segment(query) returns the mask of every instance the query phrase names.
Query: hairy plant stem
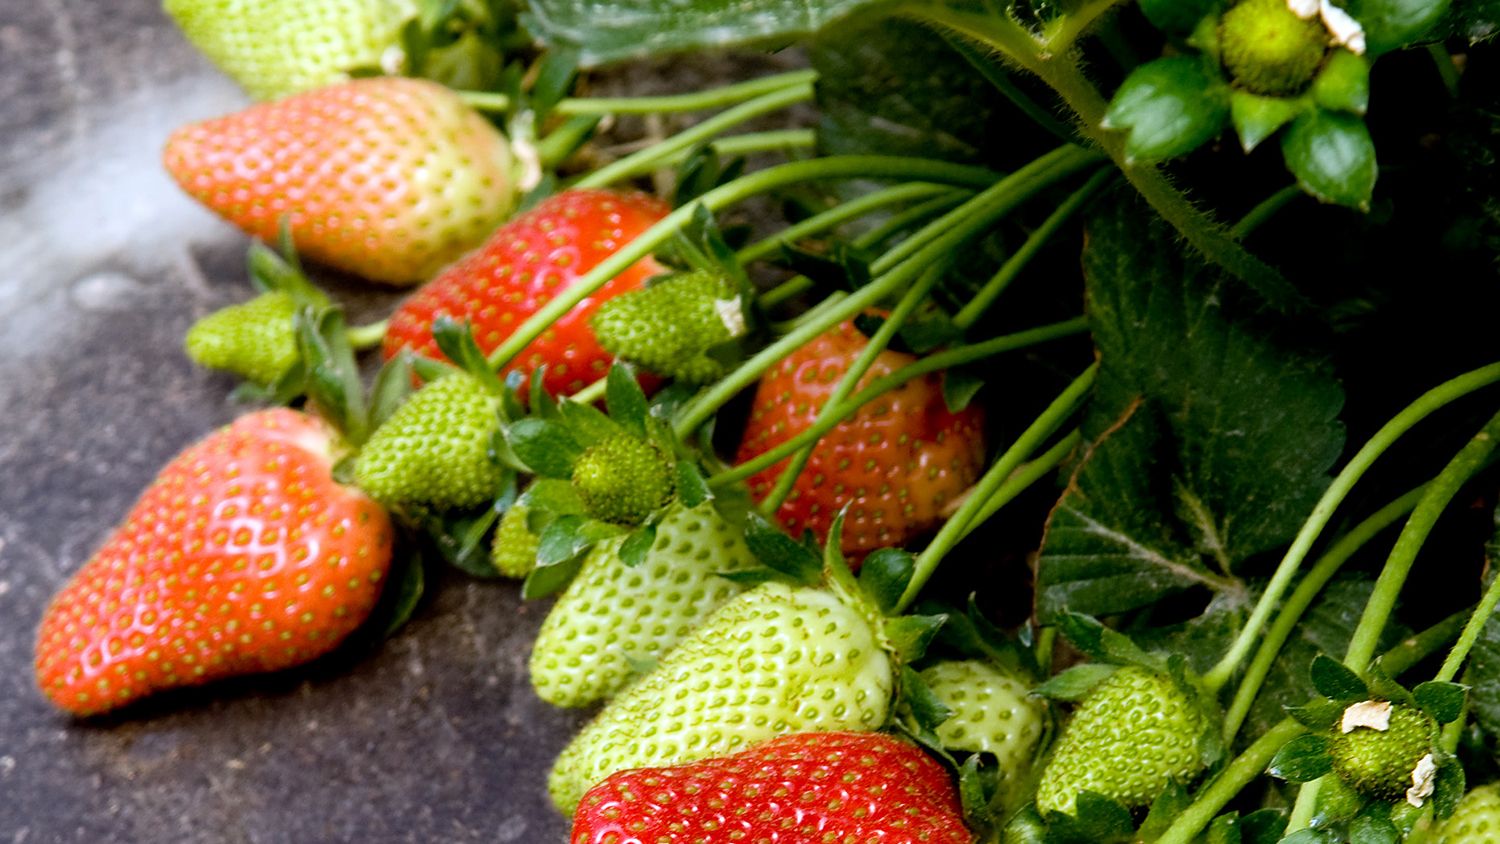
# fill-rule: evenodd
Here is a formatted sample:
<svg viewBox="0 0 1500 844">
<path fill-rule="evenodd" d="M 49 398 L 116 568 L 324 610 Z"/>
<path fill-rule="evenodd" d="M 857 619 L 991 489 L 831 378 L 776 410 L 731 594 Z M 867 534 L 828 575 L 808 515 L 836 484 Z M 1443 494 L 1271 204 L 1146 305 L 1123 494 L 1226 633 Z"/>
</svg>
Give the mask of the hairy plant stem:
<svg viewBox="0 0 1500 844">
<path fill-rule="evenodd" d="M 1083 71 L 1073 42 L 1091 19 L 1114 4 L 1102 0 L 1084 5 L 1087 10 L 1065 17 L 1077 19 L 1075 24 L 1064 24 L 1049 36 L 1039 40 L 1018 23 L 1000 14 L 989 15 L 953 9 L 939 4 L 921 4 L 901 7 L 903 13 L 938 25 L 995 50 L 1048 84 L 1075 114 L 1081 134 L 1111 157 L 1137 192 L 1207 260 L 1222 267 L 1257 290 L 1268 303 L 1284 311 L 1307 307 L 1307 299 L 1283 278 L 1280 273 L 1244 249 L 1224 227 L 1195 206 L 1184 194 L 1175 188 L 1159 168 L 1130 160 L 1125 153 L 1125 135 L 1102 127 L 1108 104 Z"/>
<path fill-rule="evenodd" d="M 916 378 L 999 354 L 1083 333 L 1088 330 L 1087 320 L 1082 317 L 995 338 L 980 343 L 952 348 L 920 359 L 888 374 L 872 380 L 866 387 L 839 405 L 827 419 L 820 417 L 813 425 L 772 449 L 746 462 L 727 469 L 708 479 L 709 486 L 719 488 L 743 480 L 778 463 L 804 446 L 815 442 L 864 405 Z"/>
<path fill-rule="evenodd" d="M 1076 411 L 1091 388 L 1099 369 L 1096 362 L 1074 379 L 995 461 L 976 485 L 958 511 L 948 518 L 938 533 L 917 558 L 912 579 L 896 606 L 895 613 L 903 612 L 912 602 L 946 555 L 968 531 L 977 516 L 1022 463 Z"/>
<path fill-rule="evenodd" d="M 1494 578 L 1486 589 L 1478 606 L 1467 622 L 1460 636 L 1437 673 L 1433 680 L 1441 682 L 1453 681 L 1481 635 L 1485 626 L 1490 620 L 1500 600 L 1500 578 Z"/>
<path fill-rule="evenodd" d="M 1285 718 L 1269 729 L 1247 749 L 1227 765 L 1217 776 L 1198 792 L 1192 804 L 1178 814 L 1175 821 L 1157 840 L 1157 844 L 1191 844 L 1236 795 L 1264 772 L 1277 751 L 1288 742 L 1305 732 L 1306 728 L 1291 718 Z M 1450 641 L 1460 628 L 1467 613 L 1462 611 L 1403 641 L 1385 653 L 1381 659 L 1382 668 L 1393 677 L 1405 672 Z"/>
<path fill-rule="evenodd" d="M 578 279 L 535 313 L 488 356 L 492 368 L 498 369 L 510 361 L 557 320 L 621 272 L 665 243 L 690 220 L 699 204 L 713 212 L 755 195 L 811 180 L 850 178 L 876 178 L 909 179 L 970 185 L 990 185 L 993 174 L 986 170 L 941 162 L 894 156 L 831 156 L 821 159 L 786 163 L 749 174 L 705 193 L 695 202 L 677 209 Z"/>
<path fill-rule="evenodd" d="M 953 251 L 1040 189 L 1092 162 L 1096 155 L 1077 146 L 1065 146 L 1045 155 L 982 191 L 962 206 L 927 227 L 938 234 L 919 248 L 906 248 L 916 236 L 891 250 L 871 265 L 874 271 L 901 258 L 901 263 L 853 293 L 815 320 L 801 323 L 795 331 L 776 341 L 692 400 L 680 411 L 675 428 L 679 437 L 686 438 L 714 412 L 788 354 L 826 330 L 850 318 L 914 281 L 933 263 L 946 260 Z M 820 161 L 780 165 L 784 168 Z M 702 197 L 705 203 L 719 188 Z"/>
<path fill-rule="evenodd" d="M 1214 692 L 1223 688 L 1258 641 L 1271 616 L 1321 532 L 1355 484 L 1378 458 L 1403 435 L 1427 416 L 1457 399 L 1500 380 L 1500 362 L 1458 376 L 1424 394 L 1405 408 L 1377 431 L 1351 459 L 1329 485 L 1298 533 L 1276 570 L 1242 630 L 1219 663 L 1203 677 L 1205 685 Z"/>
</svg>

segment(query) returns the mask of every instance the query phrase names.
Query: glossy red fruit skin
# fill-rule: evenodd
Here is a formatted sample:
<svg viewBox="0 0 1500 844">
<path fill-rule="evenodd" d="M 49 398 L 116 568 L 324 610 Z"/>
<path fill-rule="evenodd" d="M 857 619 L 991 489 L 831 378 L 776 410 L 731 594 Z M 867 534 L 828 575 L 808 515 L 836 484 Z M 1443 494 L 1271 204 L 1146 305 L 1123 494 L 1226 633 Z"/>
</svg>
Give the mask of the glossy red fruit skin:
<svg viewBox="0 0 1500 844">
<path fill-rule="evenodd" d="M 866 405 L 821 439 L 777 515 L 781 524 L 796 536 L 809 528 L 822 543 L 834 517 L 846 504 L 850 506 L 843 529 L 843 550 L 856 562 L 873 549 L 902 545 L 939 523 L 947 506 L 978 479 L 985 463 L 984 412 L 975 404 L 956 414 L 949 411 L 942 396 L 941 375 L 936 373 L 911 381 Z M 810 428 L 837 384 L 868 340 L 848 321 L 793 352 L 760 380 L 735 462 L 744 463 Z M 859 386 L 916 361 L 911 355 L 888 350 L 879 354 Z M 753 497 L 760 502 L 772 490 L 787 460 L 747 479 Z"/>
<path fill-rule="evenodd" d="M 962 821 L 962 808 L 951 779 L 942 766 L 913 744 L 879 733 L 801 733 L 775 739 L 734 755 L 671 768 L 646 768 L 617 773 L 587 792 L 576 813 L 569 844 L 655 844 L 662 841 L 701 844 L 863 842 L 891 844 L 970 844 L 972 836 Z"/>
<path fill-rule="evenodd" d="M 393 530 L 386 512 L 360 491 L 336 483 L 331 476 L 334 434 L 321 420 L 287 408 L 249 413 L 184 450 L 164 468 L 101 547 L 54 598 L 43 617 L 37 641 L 35 666 L 38 684 L 54 705 L 83 717 L 123 706 L 154 692 L 244 674 L 274 671 L 309 661 L 333 649 L 366 619 L 379 597 L 392 555 Z"/>
<path fill-rule="evenodd" d="M 406 299 L 391 318 L 382 349 L 388 359 L 404 348 L 438 360 L 444 359 L 432 336 L 432 325 L 443 314 L 460 322 L 470 321 L 478 346 L 488 354 L 505 341 L 527 318 L 594 267 L 667 215 L 671 207 L 647 194 L 577 189 L 556 194 L 497 229 L 487 242 Z M 600 346 L 588 324 L 596 309 L 610 298 L 640 287 L 647 279 L 666 270 L 650 257 L 638 261 L 560 319 L 502 370 L 502 375 L 514 371 L 529 372 L 546 365 L 545 388 L 554 395 L 571 394 L 604 377 L 614 358 Z"/>
<path fill-rule="evenodd" d="M 250 235 L 275 244 L 284 218 L 301 255 L 374 281 L 406 286 L 426 280 L 481 242 L 506 218 L 515 204 L 511 156 L 506 138 L 450 90 L 426 80 L 382 77 L 356 80 L 300 94 L 180 128 L 170 136 L 163 153 L 163 165 L 185 192 Z"/>
</svg>

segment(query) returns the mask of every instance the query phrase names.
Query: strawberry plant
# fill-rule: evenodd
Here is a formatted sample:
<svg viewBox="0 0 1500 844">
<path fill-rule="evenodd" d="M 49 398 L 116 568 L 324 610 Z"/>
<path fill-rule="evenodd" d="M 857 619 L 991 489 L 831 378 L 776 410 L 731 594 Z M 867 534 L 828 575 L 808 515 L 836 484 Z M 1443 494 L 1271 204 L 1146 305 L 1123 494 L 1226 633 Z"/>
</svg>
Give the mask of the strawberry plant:
<svg viewBox="0 0 1500 844">
<path fill-rule="evenodd" d="M 554 706 L 604 706 L 558 755 L 545 788 L 581 841 L 889 840 L 1367 842 L 1477 840 L 1492 821 L 1500 724 L 1500 581 L 1494 580 L 1497 414 L 1493 314 L 1500 310 L 1497 17 L 1492 3 L 1433 0 L 1020 0 L 1008 4 L 855 0 L 532 0 L 515 20 L 484 4 L 431 4 L 372 35 L 365 4 L 316 4 L 274 23 L 327 48 L 270 73 L 244 39 L 251 15 L 193 16 L 208 4 L 171 4 L 189 35 L 252 90 L 313 89 L 174 135 L 165 160 L 185 188 L 257 237 L 285 232 L 283 254 L 252 250 L 257 297 L 203 319 L 186 339 L 193 359 L 254 382 L 242 395 L 339 420 L 351 453 L 315 452 L 323 507 L 354 498 L 403 530 L 395 621 L 408 616 L 437 560 L 552 604 L 525 660 L 535 693 Z M 168 559 L 174 588 L 153 593 L 181 614 L 228 588 L 179 528 L 216 501 L 183 493 L 132 518 L 61 598 L 41 633 L 38 679 L 57 703 L 79 714 L 214 674 L 114 660 L 188 647 L 189 638 L 122 642 L 102 611 Z M 808 69 L 663 97 L 589 98 L 590 67 L 649 53 L 798 42 Z M 388 283 L 424 282 L 385 321 L 344 331 L 338 306 L 304 277 L 291 251 Z M 607 116 L 717 112 L 626 152 L 592 142 Z M 449 80 L 358 79 L 373 44 L 398 45 L 406 72 Z M 387 363 L 367 392 L 354 366 L 354 349 L 380 345 Z M 786 212 L 744 227 L 745 203 L 770 197 Z M 798 128 L 735 131 L 797 105 Z M 234 482 L 172 464 L 164 484 Z M 320 642 L 349 634 L 374 594 L 335 631 L 313 626 Z"/>
</svg>

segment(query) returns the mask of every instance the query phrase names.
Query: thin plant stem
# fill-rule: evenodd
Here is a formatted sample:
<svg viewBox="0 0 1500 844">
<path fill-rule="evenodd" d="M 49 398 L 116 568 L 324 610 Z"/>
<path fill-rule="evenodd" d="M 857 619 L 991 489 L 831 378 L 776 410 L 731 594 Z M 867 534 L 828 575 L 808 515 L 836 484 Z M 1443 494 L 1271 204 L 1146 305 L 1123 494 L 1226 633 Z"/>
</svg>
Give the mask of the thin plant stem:
<svg viewBox="0 0 1500 844">
<path fill-rule="evenodd" d="M 808 217 L 770 236 L 743 248 L 736 253 L 736 259 L 746 263 L 759 260 L 777 252 L 784 246 L 832 229 L 844 223 L 885 207 L 911 201 L 960 193 L 948 186 L 914 182 L 900 184 L 872 191 Z"/>
<path fill-rule="evenodd" d="M 1018 468 L 989 499 L 973 518 L 963 533 L 965 537 L 987 521 L 1006 504 L 1013 500 L 1033 484 L 1053 471 L 1082 443 L 1082 433 L 1075 429 L 1060 440 L 1046 452 Z"/>
<path fill-rule="evenodd" d="M 1247 212 L 1231 230 L 1231 236 L 1242 241 L 1276 214 L 1282 208 L 1303 193 L 1298 185 L 1293 184 L 1279 190 Z"/>
<path fill-rule="evenodd" d="M 1026 458 L 1061 426 L 1077 409 L 1091 388 L 1099 369 L 1096 362 L 1074 379 L 995 461 L 976 485 L 968 498 L 953 515 L 948 518 L 935 537 L 916 559 L 913 576 L 895 609 L 897 613 L 905 610 L 930 578 L 946 555 L 966 533 L 978 514 Z"/>
<path fill-rule="evenodd" d="M 346 336 L 351 347 L 357 351 L 364 351 L 379 346 L 383 341 L 388 328 L 389 320 L 383 320 L 366 325 L 350 327 L 346 332 Z"/>
<path fill-rule="evenodd" d="M 784 129 L 725 136 L 714 140 L 709 145 L 720 155 L 733 156 L 771 152 L 805 150 L 814 147 L 816 143 L 816 133 L 810 129 Z M 677 152 L 662 161 L 661 165 L 675 165 L 686 159 L 694 151 L 690 149 Z"/>
<path fill-rule="evenodd" d="M 554 169 L 573 154 L 593 133 L 599 122 L 599 118 L 585 115 L 571 118 L 539 140 L 536 144 L 537 159 L 544 170 Z"/>
<path fill-rule="evenodd" d="M 553 113 L 572 116 L 602 116 L 614 114 L 656 114 L 674 112 L 689 112 L 721 108 L 739 103 L 783 88 L 810 84 L 818 78 L 815 71 L 799 70 L 701 91 L 670 95 L 608 98 L 564 98 L 551 109 Z M 477 91 L 457 91 L 458 96 L 472 107 L 481 111 L 502 112 L 509 111 L 513 105 L 511 98 L 501 93 Z"/>
</svg>

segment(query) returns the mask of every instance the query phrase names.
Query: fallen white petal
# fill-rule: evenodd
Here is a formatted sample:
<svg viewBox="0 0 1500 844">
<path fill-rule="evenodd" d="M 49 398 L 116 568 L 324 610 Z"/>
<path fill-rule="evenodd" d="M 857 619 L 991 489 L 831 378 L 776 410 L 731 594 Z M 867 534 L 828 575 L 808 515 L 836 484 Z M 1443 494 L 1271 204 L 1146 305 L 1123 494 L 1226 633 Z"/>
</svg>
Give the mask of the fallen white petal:
<svg viewBox="0 0 1500 844">
<path fill-rule="evenodd" d="M 1341 723 L 1341 730 L 1345 735 L 1359 728 L 1368 728 L 1383 732 L 1389 729 L 1392 707 L 1391 701 L 1363 701 L 1349 706 L 1344 711 Z"/>
<path fill-rule="evenodd" d="M 1357 55 L 1363 55 L 1366 50 L 1366 37 L 1361 24 L 1345 10 L 1335 5 L 1329 0 L 1321 0 L 1320 13 L 1324 24 L 1337 44 L 1345 47 Z"/>
<path fill-rule="evenodd" d="M 732 338 L 737 338 L 745 334 L 747 330 L 747 323 L 740 296 L 729 299 L 716 299 L 713 303 L 718 316 Z"/>
<path fill-rule="evenodd" d="M 1307 20 L 1319 15 L 1320 0 L 1287 0 L 1288 8 L 1301 19 Z"/>
<path fill-rule="evenodd" d="M 1411 773 L 1413 785 L 1406 792 L 1406 799 L 1409 804 L 1420 809 L 1426 800 L 1434 791 L 1437 768 L 1433 755 L 1429 753 L 1419 760 Z"/>
</svg>

